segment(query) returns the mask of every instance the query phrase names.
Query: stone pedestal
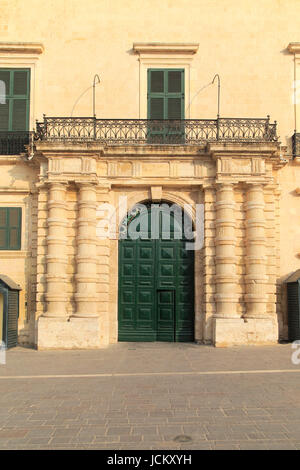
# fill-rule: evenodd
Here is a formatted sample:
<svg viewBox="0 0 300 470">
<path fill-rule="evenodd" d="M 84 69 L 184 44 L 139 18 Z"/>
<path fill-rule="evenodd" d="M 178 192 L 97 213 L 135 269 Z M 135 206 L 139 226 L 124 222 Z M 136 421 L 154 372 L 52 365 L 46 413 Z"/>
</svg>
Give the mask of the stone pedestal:
<svg viewBox="0 0 300 470">
<path fill-rule="evenodd" d="M 44 317 L 40 317 L 38 324 L 37 339 L 38 349 L 97 349 L 101 347 L 100 340 L 100 333 L 99 318 L 80 318 L 75 319 L 71 317 L 69 321 L 58 321 L 58 319 L 52 319 Z"/>
<path fill-rule="evenodd" d="M 248 320 L 244 320 L 243 318 L 231 319 L 222 319 L 220 318 L 215 321 L 214 328 L 214 336 L 215 340 L 214 345 L 217 347 L 226 347 L 238 345 L 266 345 L 273 344 L 277 341 L 278 331 L 277 322 L 273 318 L 256 319 L 252 318 Z"/>
</svg>

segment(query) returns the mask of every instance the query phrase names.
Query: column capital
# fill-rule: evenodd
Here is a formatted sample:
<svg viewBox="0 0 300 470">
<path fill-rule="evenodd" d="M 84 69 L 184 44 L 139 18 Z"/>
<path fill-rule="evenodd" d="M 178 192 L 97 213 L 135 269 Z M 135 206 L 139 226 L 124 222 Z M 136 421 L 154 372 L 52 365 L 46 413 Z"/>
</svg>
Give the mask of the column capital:
<svg viewBox="0 0 300 470">
<path fill-rule="evenodd" d="M 199 186 L 199 190 L 214 190 L 215 188 L 215 183 L 203 183 L 203 184 Z"/>
<path fill-rule="evenodd" d="M 45 182 L 45 185 L 48 185 L 49 189 L 61 189 L 66 190 L 67 187 L 69 183 L 67 182 L 69 181 L 53 181 L 49 180 Z"/>
<path fill-rule="evenodd" d="M 230 190 L 237 186 L 237 183 L 231 182 L 215 182 L 214 185 L 218 190 L 224 189 L 228 189 Z"/>
<path fill-rule="evenodd" d="M 255 189 L 262 189 L 270 183 L 266 182 L 254 182 L 248 181 L 243 183 L 247 190 Z"/>
<path fill-rule="evenodd" d="M 75 185 L 80 189 L 96 189 L 98 182 L 96 181 L 75 181 Z"/>
</svg>

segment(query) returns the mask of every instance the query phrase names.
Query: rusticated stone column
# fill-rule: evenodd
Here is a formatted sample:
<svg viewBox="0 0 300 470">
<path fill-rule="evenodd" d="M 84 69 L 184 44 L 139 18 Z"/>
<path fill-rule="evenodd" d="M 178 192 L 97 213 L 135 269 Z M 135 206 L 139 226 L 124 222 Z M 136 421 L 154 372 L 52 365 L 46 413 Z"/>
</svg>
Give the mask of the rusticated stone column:
<svg viewBox="0 0 300 470">
<path fill-rule="evenodd" d="M 216 293 L 215 295 L 216 311 L 213 318 L 238 318 L 237 311 L 236 276 L 235 236 L 235 211 L 234 188 L 233 184 L 217 184 L 216 205 L 216 236 L 215 240 L 216 248 L 216 274 L 215 278 L 216 282 Z"/>
<path fill-rule="evenodd" d="M 96 209 L 97 205 L 96 188 L 94 184 L 90 183 L 78 183 L 79 191 L 79 202 L 77 246 L 77 253 L 76 260 L 77 264 L 75 301 L 76 301 L 76 311 L 72 318 L 93 318 L 98 317 L 97 308 L 97 303 L 98 299 L 97 294 L 97 251 L 96 228 Z"/>
<path fill-rule="evenodd" d="M 263 185 L 259 184 L 248 184 L 246 194 L 247 201 L 245 206 L 246 212 L 246 274 L 245 278 L 246 288 L 246 292 L 245 299 L 247 307 L 244 318 L 266 318 L 266 296 L 265 287 L 267 282 L 266 269 L 266 236 L 265 232 L 264 199 L 264 194 Z"/>
<path fill-rule="evenodd" d="M 57 319 L 64 319 L 68 316 L 66 305 L 67 298 L 66 291 L 66 273 L 67 259 L 66 246 L 67 242 L 66 231 L 67 225 L 66 200 L 66 184 L 54 182 L 49 184 L 48 205 L 48 225 L 47 248 L 47 272 L 46 276 L 47 282 L 46 298 L 47 304 L 47 310 L 42 317 Z"/>
</svg>

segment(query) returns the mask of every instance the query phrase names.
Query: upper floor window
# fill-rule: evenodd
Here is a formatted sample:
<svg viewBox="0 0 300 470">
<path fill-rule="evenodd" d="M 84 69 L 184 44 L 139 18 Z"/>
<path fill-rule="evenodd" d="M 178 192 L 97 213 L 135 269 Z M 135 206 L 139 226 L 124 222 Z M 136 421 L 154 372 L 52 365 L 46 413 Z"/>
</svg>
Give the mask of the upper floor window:
<svg viewBox="0 0 300 470">
<path fill-rule="evenodd" d="M 168 122 L 152 122 L 148 124 L 148 143 L 177 144 L 184 143 L 185 136 L 184 125 L 184 104 L 185 100 L 184 85 L 184 69 L 148 69 L 148 106 L 147 117 L 151 120 L 168 120 Z"/>
<path fill-rule="evenodd" d="M 0 74 L 1 90 L 5 89 L 5 100 L 1 99 L 0 108 L 0 131 L 29 131 L 29 118 L 30 96 L 30 69 L 25 69 L 17 68 L 13 69 L 5 68 L 0 68 Z"/>
<path fill-rule="evenodd" d="M 18 207 L 0 207 L 0 250 L 21 250 L 21 229 L 22 209 Z"/>
<path fill-rule="evenodd" d="M 184 92 L 184 69 L 148 69 L 148 119 L 177 119 L 181 120 L 184 119 L 184 103 L 185 99 Z"/>
</svg>

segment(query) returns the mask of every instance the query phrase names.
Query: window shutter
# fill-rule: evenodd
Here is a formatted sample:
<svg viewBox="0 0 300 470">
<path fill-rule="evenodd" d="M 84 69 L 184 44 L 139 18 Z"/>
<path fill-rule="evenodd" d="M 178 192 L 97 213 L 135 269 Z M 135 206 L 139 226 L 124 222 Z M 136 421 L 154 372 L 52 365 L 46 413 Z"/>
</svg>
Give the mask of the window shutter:
<svg viewBox="0 0 300 470">
<path fill-rule="evenodd" d="M 164 71 L 162 70 L 157 70 L 159 71 L 153 70 L 151 70 L 150 73 L 150 92 L 153 93 L 163 93 L 164 91 Z"/>
<path fill-rule="evenodd" d="M 184 70 L 182 69 L 177 70 L 169 69 L 148 69 L 148 119 L 184 119 Z"/>
<path fill-rule="evenodd" d="M 21 248 L 21 208 L 10 208 L 9 211 L 9 218 L 8 216 L 9 222 L 8 221 L 9 228 L 9 249 L 14 250 L 22 249 Z"/>
<path fill-rule="evenodd" d="M 150 97 L 150 119 L 164 119 L 164 99 L 162 98 L 154 98 Z"/>
<path fill-rule="evenodd" d="M 0 131 L 8 131 L 9 127 L 9 100 L 6 100 L 6 104 L 0 104 Z"/>
<path fill-rule="evenodd" d="M 182 107 L 181 98 L 168 98 L 168 119 L 179 119 L 179 121 L 182 117 Z"/>
<path fill-rule="evenodd" d="M 19 291 L 14 291 L 8 290 L 8 300 L 7 323 L 7 348 L 9 348 L 17 346 L 18 328 L 18 324 L 19 302 Z"/>
<path fill-rule="evenodd" d="M 0 104 L 0 131 L 27 131 L 29 128 L 29 114 L 30 92 L 30 69 L 0 69 L 0 79 L 5 83 L 6 93 L 6 104 Z"/>
<path fill-rule="evenodd" d="M 27 96 L 29 94 L 28 85 L 28 71 L 24 71 L 22 70 L 20 71 L 16 70 L 14 71 L 13 88 L 13 92 L 14 96 L 19 95 L 23 95 Z"/>
<path fill-rule="evenodd" d="M 22 208 L 0 208 L 0 250 L 17 250 L 21 249 L 21 226 Z"/>
<path fill-rule="evenodd" d="M 168 85 L 167 96 L 167 107 L 168 119 L 177 119 L 184 120 L 184 70 L 168 70 L 167 73 L 168 77 L 167 81 Z"/>
<path fill-rule="evenodd" d="M 3 250 L 8 249 L 8 239 L 7 220 L 7 209 L 5 208 L 0 208 L 0 249 Z"/>
<path fill-rule="evenodd" d="M 182 93 L 183 91 L 182 87 L 183 71 L 169 71 L 168 74 L 168 93 Z"/>
<path fill-rule="evenodd" d="M 3 81 L 5 85 L 5 94 L 8 95 L 10 94 L 10 72 L 11 71 L 2 69 L 1 71 L 0 69 L 0 81 Z"/>
<path fill-rule="evenodd" d="M 12 121 L 12 130 L 17 131 L 22 131 L 26 130 L 27 124 L 27 100 L 23 99 L 15 99 L 13 100 Z"/>
<path fill-rule="evenodd" d="M 148 69 L 148 119 L 155 120 L 184 120 L 184 69 Z M 172 122 L 149 126 L 148 137 L 148 141 L 152 143 L 182 143 L 184 140 L 184 123 Z"/>
<path fill-rule="evenodd" d="M 165 88 L 165 77 L 164 70 L 153 70 L 149 69 L 148 72 L 148 119 L 156 119 L 160 120 L 165 118 L 165 92 L 164 94 Z"/>
</svg>

